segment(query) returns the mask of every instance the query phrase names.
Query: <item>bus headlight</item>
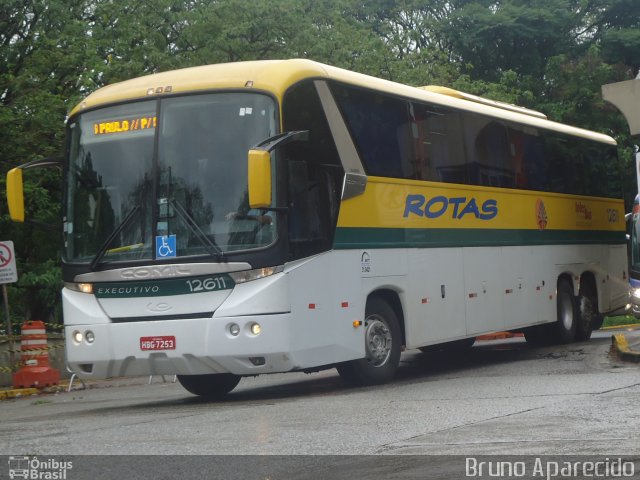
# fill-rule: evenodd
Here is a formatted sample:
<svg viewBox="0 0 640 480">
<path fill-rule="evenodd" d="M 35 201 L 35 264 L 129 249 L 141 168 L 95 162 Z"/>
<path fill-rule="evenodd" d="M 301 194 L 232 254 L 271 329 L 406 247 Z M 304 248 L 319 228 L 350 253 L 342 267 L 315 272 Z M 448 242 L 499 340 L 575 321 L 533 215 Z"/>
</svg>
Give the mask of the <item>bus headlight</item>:
<svg viewBox="0 0 640 480">
<path fill-rule="evenodd" d="M 93 292 L 93 284 L 89 283 L 77 283 L 65 282 L 64 285 L 67 288 L 71 290 L 83 293 L 92 294 Z"/>
<path fill-rule="evenodd" d="M 279 265 L 281 266 L 267 267 L 256 269 L 237 272 L 232 272 L 228 274 L 234 281 L 237 284 L 255 280 L 273 275 L 282 272 L 284 269 L 284 265 Z"/>
<path fill-rule="evenodd" d="M 632 296 L 636 299 L 640 299 L 640 288 L 632 288 L 631 291 Z"/>
</svg>

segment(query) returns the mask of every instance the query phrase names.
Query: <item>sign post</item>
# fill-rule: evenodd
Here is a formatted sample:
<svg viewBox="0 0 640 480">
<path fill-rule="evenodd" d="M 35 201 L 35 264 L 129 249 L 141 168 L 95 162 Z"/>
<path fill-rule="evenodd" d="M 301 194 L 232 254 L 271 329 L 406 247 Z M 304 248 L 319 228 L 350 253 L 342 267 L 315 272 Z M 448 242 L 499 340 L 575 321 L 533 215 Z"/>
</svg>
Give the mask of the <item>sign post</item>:
<svg viewBox="0 0 640 480">
<path fill-rule="evenodd" d="M 2 287 L 3 300 L 5 313 L 5 325 L 9 341 L 10 359 L 10 365 L 14 365 L 14 344 L 12 332 L 12 326 L 9 307 L 7 289 L 6 284 L 17 282 L 18 278 L 15 257 L 14 247 L 12 241 L 0 241 L 0 283 Z"/>
</svg>

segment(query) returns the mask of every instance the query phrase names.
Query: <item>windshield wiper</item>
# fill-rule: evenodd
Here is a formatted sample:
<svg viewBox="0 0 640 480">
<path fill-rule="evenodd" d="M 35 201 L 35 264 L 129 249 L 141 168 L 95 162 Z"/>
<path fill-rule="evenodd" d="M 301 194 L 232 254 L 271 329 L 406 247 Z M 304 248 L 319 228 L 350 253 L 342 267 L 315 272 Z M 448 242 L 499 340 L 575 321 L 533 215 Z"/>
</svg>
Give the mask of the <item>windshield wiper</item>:
<svg viewBox="0 0 640 480">
<path fill-rule="evenodd" d="M 90 270 L 93 271 L 107 251 L 109 246 L 113 241 L 131 221 L 134 217 L 137 212 L 140 211 L 140 206 L 136 205 L 115 228 L 105 241 L 100 247 L 91 262 L 89 266 Z"/>
<path fill-rule="evenodd" d="M 220 262 L 225 260 L 223 250 L 216 244 L 214 240 L 207 236 L 201 229 L 193 218 L 183 206 L 175 199 L 169 199 L 169 203 L 173 206 L 178 215 L 183 219 L 187 226 L 196 236 L 203 245 L 209 254 L 214 257 Z"/>
</svg>

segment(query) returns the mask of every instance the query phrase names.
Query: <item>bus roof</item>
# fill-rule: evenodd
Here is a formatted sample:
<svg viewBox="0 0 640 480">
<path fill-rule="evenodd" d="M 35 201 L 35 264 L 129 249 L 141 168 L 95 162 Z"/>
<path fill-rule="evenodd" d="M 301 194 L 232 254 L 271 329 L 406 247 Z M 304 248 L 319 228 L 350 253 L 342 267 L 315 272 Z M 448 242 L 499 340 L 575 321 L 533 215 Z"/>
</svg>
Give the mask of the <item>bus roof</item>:
<svg viewBox="0 0 640 480">
<path fill-rule="evenodd" d="M 511 106 L 507 108 L 501 103 L 459 92 L 455 95 L 450 94 L 453 90 L 445 88 L 425 88 L 409 86 L 335 67 L 304 59 L 266 60 L 217 64 L 186 68 L 144 76 L 103 87 L 88 96 L 70 112 L 70 117 L 86 109 L 131 100 L 155 97 L 159 95 L 223 89 L 253 89 L 271 92 L 280 99 L 290 86 L 304 79 L 323 78 L 395 95 L 477 113 L 525 125 L 547 129 L 604 143 L 615 145 L 615 140 L 607 135 L 547 120 L 544 115 L 521 107 Z"/>
</svg>

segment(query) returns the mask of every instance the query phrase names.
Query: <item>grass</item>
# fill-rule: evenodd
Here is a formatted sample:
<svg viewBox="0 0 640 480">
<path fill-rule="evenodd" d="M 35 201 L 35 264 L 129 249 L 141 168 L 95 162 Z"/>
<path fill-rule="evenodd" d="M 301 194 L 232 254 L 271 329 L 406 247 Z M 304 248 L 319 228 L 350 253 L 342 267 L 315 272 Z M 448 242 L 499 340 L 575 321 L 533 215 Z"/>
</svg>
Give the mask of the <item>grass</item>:
<svg viewBox="0 0 640 480">
<path fill-rule="evenodd" d="M 635 324 L 640 322 L 636 318 L 630 315 L 622 315 L 624 316 L 607 317 L 606 316 L 602 327 L 611 327 L 624 325 Z"/>
</svg>

